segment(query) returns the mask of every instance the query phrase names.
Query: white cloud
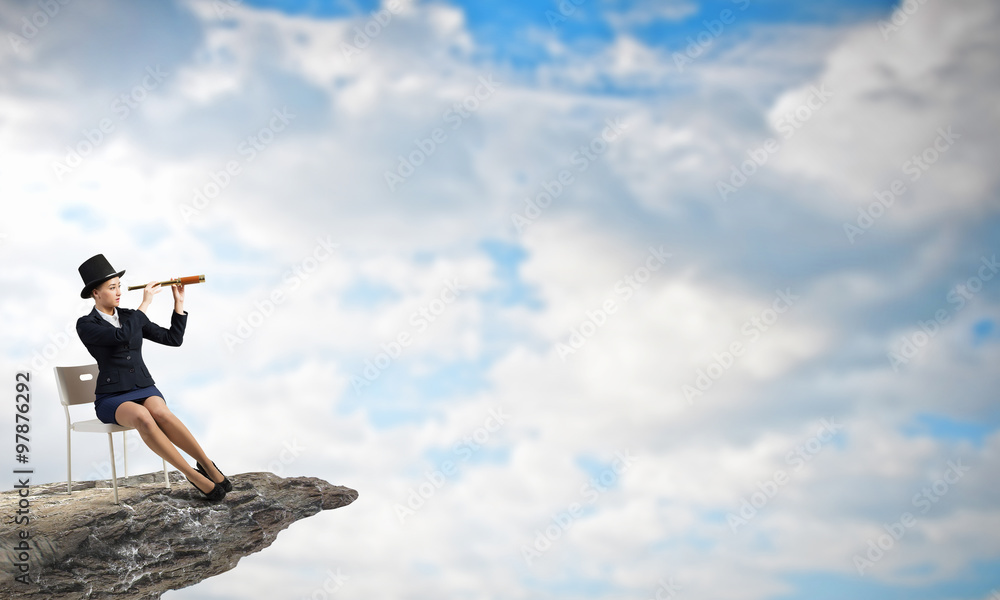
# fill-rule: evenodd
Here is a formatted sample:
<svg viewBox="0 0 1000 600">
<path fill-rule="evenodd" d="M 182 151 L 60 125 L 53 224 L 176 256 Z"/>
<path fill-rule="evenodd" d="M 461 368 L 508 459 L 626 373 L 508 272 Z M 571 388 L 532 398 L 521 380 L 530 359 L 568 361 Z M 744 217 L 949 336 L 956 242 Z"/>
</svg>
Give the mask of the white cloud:
<svg viewBox="0 0 1000 600">
<path fill-rule="evenodd" d="M 643 1 L 632 3 L 620 10 L 616 10 L 621 2 L 605 2 L 609 7 L 605 14 L 608 21 L 618 28 L 625 28 L 638 25 L 645 25 L 659 21 L 677 21 L 697 12 L 698 6 L 686 0 L 676 0 L 671 2 L 655 1 Z"/>
<path fill-rule="evenodd" d="M 879 227 L 923 226 L 943 218 L 977 218 L 996 180 L 976 157 L 996 155 L 997 121 L 982 104 L 982 99 L 996 97 L 996 63 L 979 57 L 996 43 L 992 31 L 999 17 L 992 3 L 962 2 L 946 5 L 924 4 L 910 17 L 901 6 L 886 23 L 903 16 L 906 20 L 896 31 L 881 31 L 875 22 L 858 26 L 828 58 L 826 69 L 811 82 L 787 93 L 772 107 L 769 117 L 772 124 L 807 102 L 812 85 L 826 86 L 834 97 L 803 124 L 801 132 L 787 142 L 773 164 L 790 175 L 814 180 L 833 192 L 814 198 L 814 205 L 854 220 L 855 207 L 864 208 L 876 201 L 874 194 L 879 191 L 891 205 L 879 222 Z M 893 181 L 899 181 L 906 192 L 885 196 Z"/>
</svg>

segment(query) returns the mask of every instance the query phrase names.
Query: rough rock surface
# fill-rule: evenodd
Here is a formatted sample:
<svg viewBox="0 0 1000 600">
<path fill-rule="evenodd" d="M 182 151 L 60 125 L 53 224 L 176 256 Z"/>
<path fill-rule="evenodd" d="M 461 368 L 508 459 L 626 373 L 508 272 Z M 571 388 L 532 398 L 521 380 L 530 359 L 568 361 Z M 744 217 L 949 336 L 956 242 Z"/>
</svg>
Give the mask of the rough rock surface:
<svg viewBox="0 0 1000 600">
<path fill-rule="evenodd" d="M 219 503 L 210 503 L 178 472 L 171 472 L 172 489 L 166 489 L 161 472 L 119 479 L 120 505 L 114 505 L 110 481 L 74 482 L 73 494 L 67 493 L 65 482 L 31 486 L 29 522 L 26 526 L 14 522 L 20 499 L 16 490 L 0 493 L 0 566 L 0 598 L 92 599 L 109 598 L 159 599 L 164 591 L 186 587 L 235 567 L 240 558 L 268 547 L 289 524 L 322 511 L 348 505 L 358 497 L 357 491 L 310 477 L 282 478 L 270 473 L 250 473 L 230 476 L 234 489 Z M 21 530 L 30 533 L 28 584 L 18 582 L 18 543 Z"/>
</svg>

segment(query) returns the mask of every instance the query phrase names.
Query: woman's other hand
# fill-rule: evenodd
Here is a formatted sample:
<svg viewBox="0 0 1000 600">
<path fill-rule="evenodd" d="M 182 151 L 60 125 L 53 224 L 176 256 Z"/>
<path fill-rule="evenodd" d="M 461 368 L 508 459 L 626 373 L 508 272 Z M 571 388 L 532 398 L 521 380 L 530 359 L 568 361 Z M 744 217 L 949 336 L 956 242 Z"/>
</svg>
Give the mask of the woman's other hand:
<svg viewBox="0 0 1000 600">
<path fill-rule="evenodd" d="M 184 314 L 183 306 L 185 295 L 184 284 L 178 284 L 171 287 L 174 300 L 174 310 L 179 314 Z"/>
</svg>

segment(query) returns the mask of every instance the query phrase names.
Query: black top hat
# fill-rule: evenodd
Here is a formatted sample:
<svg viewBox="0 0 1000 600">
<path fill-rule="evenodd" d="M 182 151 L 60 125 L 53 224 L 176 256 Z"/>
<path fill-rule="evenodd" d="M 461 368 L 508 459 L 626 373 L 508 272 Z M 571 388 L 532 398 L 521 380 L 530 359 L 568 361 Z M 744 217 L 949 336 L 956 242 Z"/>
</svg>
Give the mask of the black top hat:
<svg viewBox="0 0 1000 600">
<path fill-rule="evenodd" d="M 106 259 L 103 254 L 97 254 L 81 264 L 78 270 L 85 284 L 81 294 L 81 298 L 89 298 L 93 289 L 109 279 L 116 277 L 121 277 L 126 271 L 115 272 L 115 270 Z"/>
</svg>

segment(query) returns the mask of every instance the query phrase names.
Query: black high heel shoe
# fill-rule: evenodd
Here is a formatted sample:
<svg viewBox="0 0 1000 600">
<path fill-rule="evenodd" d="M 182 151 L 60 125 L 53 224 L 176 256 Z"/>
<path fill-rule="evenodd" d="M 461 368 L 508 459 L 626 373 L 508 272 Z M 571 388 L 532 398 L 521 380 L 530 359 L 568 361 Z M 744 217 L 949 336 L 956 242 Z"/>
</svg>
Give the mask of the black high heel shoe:
<svg viewBox="0 0 1000 600">
<path fill-rule="evenodd" d="M 220 484 L 225 492 L 229 492 L 232 491 L 233 487 L 229 479 L 223 474 L 223 480 Z M 207 478 L 211 481 L 213 481 L 211 477 L 207 473 L 200 463 L 201 462 L 196 462 L 195 470 Z M 222 474 L 221 470 L 218 469 L 217 465 L 213 462 L 213 466 Z"/>
<path fill-rule="evenodd" d="M 196 485 L 188 479 L 189 482 L 210 501 L 215 502 L 222 500 L 227 493 L 221 485 L 213 482 L 213 489 L 209 492 L 204 492 Z M 211 481 L 210 477 L 208 481 Z"/>
</svg>

